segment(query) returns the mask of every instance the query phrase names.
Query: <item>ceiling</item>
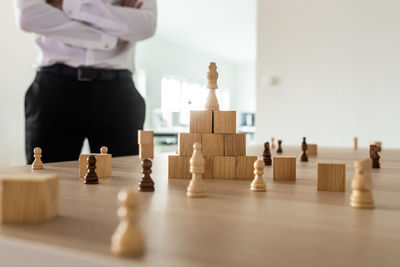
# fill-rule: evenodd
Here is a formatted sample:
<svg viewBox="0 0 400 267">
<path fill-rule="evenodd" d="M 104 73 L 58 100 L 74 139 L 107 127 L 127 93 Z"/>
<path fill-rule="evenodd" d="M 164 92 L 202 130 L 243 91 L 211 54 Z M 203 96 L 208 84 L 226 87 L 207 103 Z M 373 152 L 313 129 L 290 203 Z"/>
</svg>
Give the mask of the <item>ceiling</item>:
<svg viewBox="0 0 400 267">
<path fill-rule="evenodd" d="M 158 0 L 158 24 L 157 35 L 170 41 L 212 56 L 217 56 L 235 62 L 254 62 L 256 53 L 256 0 Z"/>
</svg>

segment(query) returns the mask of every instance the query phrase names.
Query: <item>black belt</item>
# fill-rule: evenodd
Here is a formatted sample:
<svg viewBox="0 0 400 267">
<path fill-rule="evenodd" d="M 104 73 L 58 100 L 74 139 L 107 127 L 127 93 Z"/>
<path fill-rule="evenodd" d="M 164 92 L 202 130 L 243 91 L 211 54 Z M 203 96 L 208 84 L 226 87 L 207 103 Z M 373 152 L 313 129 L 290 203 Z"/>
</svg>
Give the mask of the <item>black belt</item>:
<svg viewBox="0 0 400 267">
<path fill-rule="evenodd" d="M 119 79 L 124 78 L 132 78 L 132 73 L 128 70 L 121 70 L 103 69 L 87 67 L 81 67 L 75 68 L 62 64 L 56 64 L 51 66 L 39 68 L 37 72 L 52 73 L 61 76 L 65 76 L 73 78 L 79 81 L 107 81 Z"/>
</svg>

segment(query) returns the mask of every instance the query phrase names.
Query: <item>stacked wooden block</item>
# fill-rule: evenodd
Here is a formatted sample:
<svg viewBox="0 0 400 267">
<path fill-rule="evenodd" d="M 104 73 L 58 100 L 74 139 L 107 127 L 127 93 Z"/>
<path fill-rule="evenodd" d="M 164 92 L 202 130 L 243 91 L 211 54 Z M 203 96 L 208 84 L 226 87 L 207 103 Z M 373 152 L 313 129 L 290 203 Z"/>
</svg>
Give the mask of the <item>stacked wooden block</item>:
<svg viewBox="0 0 400 267">
<path fill-rule="evenodd" d="M 202 178 L 227 179 L 250 179 L 254 178 L 253 169 L 254 160 L 258 160 L 256 156 L 246 156 L 246 135 L 236 133 L 236 111 L 215 111 L 207 110 L 205 111 L 191 111 L 190 116 L 190 133 L 180 133 L 178 136 L 178 155 L 170 155 L 168 161 L 168 177 L 171 179 L 189 179 L 191 176 L 189 170 L 189 161 L 193 151 L 193 145 L 196 143 L 202 143 L 202 153 L 205 159 L 205 172 Z"/>
<path fill-rule="evenodd" d="M 154 158 L 154 132 L 152 131 L 147 131 L 139 130 L 138 133 L 139 154 L 140 159 L 150 158 Z"/>
</svg>

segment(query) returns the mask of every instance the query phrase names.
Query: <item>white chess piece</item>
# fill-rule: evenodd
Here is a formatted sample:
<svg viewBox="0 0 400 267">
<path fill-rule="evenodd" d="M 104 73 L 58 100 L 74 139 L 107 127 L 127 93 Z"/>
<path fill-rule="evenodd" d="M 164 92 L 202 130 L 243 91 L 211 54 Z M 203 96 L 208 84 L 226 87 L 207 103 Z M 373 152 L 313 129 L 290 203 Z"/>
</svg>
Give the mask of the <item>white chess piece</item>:
<svg viewBox="0 0 400 267">
<path fill-rule="evenodd" d="M 262 191 L 266 191 L 267 187 L 265 182 L 263 178 L 265 164 L 264 163 L 262 160 L 256 160 L 254 163 L 254 172 L 255 176 L 252 182 L 250 187 L 251 191 L 262 192 Z"/>
<path fill-rule="evenodd" d="M 108 148 L 106 146 L 102 146 L 100 150 L 101 154 L 107 154 L 108 152 Z"/>
<path fill-rule="evenodd" d="M 139 195 L 134 189 L 128 188 L 130 189 L 124 189 L 118 193 L 118 203 L 119 207 L 117 212 L 120 222 L 112 237 L 111 242 L 111 252 L 116 255 L 121 256 L 127 257 L 132 256 L 138 256 L 144 253 L 145 249 L 145 239 L 143 234 L 137 223 L 139 216 Z"/>
<path fill-rule="evenodd" d="M 201 152 L 201 144 L 196 142 L 193 146 L 194 150 L 193 149 L 193 154 L 190 160 L 190 173 L 192 174 L 192 178 L 188 187 L 187 188 L 187 196 L 190 197 L 205 197 L 206 195 L 206 191 L 204 182 L 202 178 L 202 175 L 205 171 L 205 162 Z"/>
<path fill-rule="evenodd" d="M 271 137 L 271 147 L 270 147 L 273 152 L 275 149 L 275 142 L 274 144 L 275 138 L 273 137 Z"/>
<path fill-rule="evenodd" d="M 367 159 L 355 162 L 354 164 L 355 174 L 351 184 L 352 188 L 352 192 L 351 196 L 350 205 L 355 208 L 374 208 L 374 200 L 371 192 L 372 188 L 372 176 L 371 178 L 372 164 L 371 159 Z"/>
<path fill-rule="evenodd" d="M 42 160 L 41 162 L 42 153 L 42 149 L 39 147 L 35 147 L 33 151 L 34 153 L 34 162 L 32 164 L 32 169 L 35 170 L 39 170 L 44 169 L 44 166 Z"/>
<path fill-rule="evenodd" d="M 216 94 L 216 90 L 218 87 L 217 83 L 218 75 L 216 64 L 215 62 L 211 62 L 209 66 L 209 72 L 207 73 L 207 77 L 208 81 L 207 88 L 209 89 L 209 93 L 205 104 L 205 110 L 219 110 L 219 105 L 218 100 Z"/>
</svg>

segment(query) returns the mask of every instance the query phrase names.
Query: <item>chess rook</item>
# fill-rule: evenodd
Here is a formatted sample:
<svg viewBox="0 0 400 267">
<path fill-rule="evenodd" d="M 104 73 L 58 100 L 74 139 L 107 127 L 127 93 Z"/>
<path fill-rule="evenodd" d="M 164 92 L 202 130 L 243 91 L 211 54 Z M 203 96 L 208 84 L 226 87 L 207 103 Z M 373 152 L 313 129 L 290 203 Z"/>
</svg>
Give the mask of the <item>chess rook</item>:
<svg viewBox="0 0 400 267">
<path fill-rule="evenodd" d="M 204 107 L 205 110 L 219 110 L 219 105 L 218 100 L 216 96 L 216 90 L 218 87 L 217 82 L 218 76 L 217 67 L 215 62 L 211 62 L 209 66 L 209 72 L 207 73 L 207 77 L 208 81 L 207 88 L 209 89 L 209 93 Z"/>
<path fill-rule="evenodd" d="M 371 168 L 372 162 L 371 164 L 371 159 L 367 159 L 355 162 L 354 165 L 355 174 L 351 184 L 352 190 L 350 205 L 355 208 L 374 208 L 374 200 L 371 192 L 372 188 Z"/>
<path fill-rule="evenodd" d="M 152 172 L 151 167 L 152 169 L 152 161 L 149 159 L 144 159 L 141 164 L 142 164 L 142 171 L 141 171 L 143 175 L 142 179 L 139 184 L 138 190 L 142 192 L 152 192 L 155 190 L 154 186 L 154 182 L 151 177 L 150 175 Z"/>
<path fill-rule="evenodd" d="M 300 159 L 301 162 L 308 162 L 307 149 L 306 137 L 303 137 L 302 148 L 302 153 Z"/>
<path fill-rule="evenodd" d="M 266 184 L 263 178 L 264 170 L 264 166 L 265 168 L 264 162 L 261 160 L 256 160 L 254 163 L 254 174 L 255 176 L 252 182 L 251 181 L 250 190 L 252 191 L 259 192 L 266 191 L 267 187 L 266 188 Z"/>
<path fill-rule="evenodd" d="M 43 163 L 41 159 L 42 155 L 42 149 L 39 147 L 35 147 L 33 153 L 34 151 L 34 162 L 32 164 L 32 169 L 35 170 L 39 170 L 44 169 L 44 167 Z"/>
<path fill-rule="evenodd" d="M 87 184 L 99 184 L 98 177 L 95 171 L 96 167 L 96 158 L 94 155 L 90 155 L 87 159 L 88 164 L 87 167 L 88 170 L 85 176 L 84 177 L 84 183 Z"/>
<path fill-rule="evenodd" d="M 264 163 L 267 166 L 272 165 L 271 153 L 269 145 L 269 142 L 265 142 L 264 145 L 263 157 Z"/>
<path fill-rule="evenodd" d="M 124 189 L 118 193 L 118 203 L 119 207 L 117 212 L 120 222 L 111 239 L 111 251 L 114 255 L 126 257 L 133 257 L 142 255 L 145 251 L 145 238 L 142 232 L 137 223 L 139 216 L 139 194 L 132 189 Z"/>
<path fill-rule="evenodd" d="M 188 187 L 187 188 L 187 196 L 190 197 L 205 197 L 206 195 L 206 191 L 204 182 L 202 178 L 202 175 L 205 171 L 205 162 L 203 156 L 201 152 L 201 144 L 196 142 L 193 146 L 193 152 L 192 156 L 190 160 L 190 173 L 192 174 L 192 178 Z"/>
</svg>

